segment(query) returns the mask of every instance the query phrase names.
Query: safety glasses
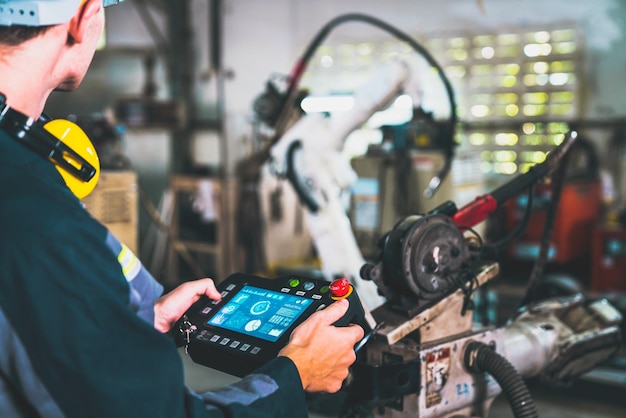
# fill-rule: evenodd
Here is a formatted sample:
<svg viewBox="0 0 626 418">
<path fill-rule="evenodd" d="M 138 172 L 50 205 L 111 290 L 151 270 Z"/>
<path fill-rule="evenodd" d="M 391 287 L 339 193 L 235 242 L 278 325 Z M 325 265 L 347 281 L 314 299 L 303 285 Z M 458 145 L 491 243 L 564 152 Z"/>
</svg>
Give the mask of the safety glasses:
<svg viewBox="0 0 626 418">
<path fill-rule="evenodd" d="M 116 5 L 124 0 L 103 0 L 103 7 L 108 7 Z"/>
</svg>

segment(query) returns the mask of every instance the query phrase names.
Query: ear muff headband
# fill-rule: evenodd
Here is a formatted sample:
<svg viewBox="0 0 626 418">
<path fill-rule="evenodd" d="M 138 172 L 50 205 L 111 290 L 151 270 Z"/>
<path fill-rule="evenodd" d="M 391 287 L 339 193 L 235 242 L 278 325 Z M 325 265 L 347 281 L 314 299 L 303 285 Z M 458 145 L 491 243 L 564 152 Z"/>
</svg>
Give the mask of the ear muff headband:
<svg viewBox="0 0 626 418">
<path fill-rule="evenodd" d="M 100 166 L 97 154 L 90 140 L 81 128 L 73 122 L 61 119 L 53 120 L 43 124 L 12 109 L 5 102 L 5 98 L 0 93 L 0 128 L 19 142 L 38 154 L 54 163 L 69 189 L 80 199 L 85 197 L 92 192 L 96 185 L 99 177 Z"/>
</svg>

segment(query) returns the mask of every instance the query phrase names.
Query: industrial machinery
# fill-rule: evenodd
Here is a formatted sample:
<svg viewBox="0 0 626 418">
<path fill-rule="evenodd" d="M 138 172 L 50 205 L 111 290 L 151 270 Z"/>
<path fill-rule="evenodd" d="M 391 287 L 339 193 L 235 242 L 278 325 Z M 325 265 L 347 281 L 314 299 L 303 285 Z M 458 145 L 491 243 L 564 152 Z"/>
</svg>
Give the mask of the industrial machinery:
<svg viewBox="0 0 626 418">
<path fill-rule="evenodd" d="M 609 358 L 621 348 L 620 313 L 606 300 L 588 301 L 581 295 L 542 300 L 526 299 L 517 316 L 504 327 L 479 329 L 472 319 L 472 292 L 498 275 L 499 266 L 492 250 L 506 242 L 487 245 L 472 228 L 514 196 L 528 190 L 530 199 L 535 183 L 546 176 L 561 173 L 560 164 L 577 137 L 577 132 L 570 132 L 545 161 L 488 194 L 459 209 L 451 202 L 444 203 L 426 213 L 411 215 L 400 220 L 379 241 L 379 257 L 375 263 L 365 264 L 354 238 L 341 196 L 354 179 L 354 173 L 341 158 L 339 151 L 348 133 L 389 102 L 403 87 L 408 72 L 402 63 L 393 63 L 355 95 L 355 107 L 341 118 L 332 120 L 316 115 L 295 115 L 286 103 L 295 99 L 295 87 L 306 64 L 305 58 L 297 64 L 287 94 L 267 93 L 261 102 L 275 105 L 263 107 L 265 120 L 278 132 L 269 151 L 275 174 L 288 178 L 308 211 L 308 224 L 326 275 L 350 277 L 375 323 L 371 338 L 360 351 L 345 388 L 348 395 L 340 416 L 345 417 L 486 417 L 493 399 L 504 391 L 516 417 L 534 417 L 538 414 L 522 378 L 537 376 L 556 384 L 567 383 Z M 547 245 L 541 246 L 529 287 L 530 291 L 547 257 Z M 431 181 L 426 194 L 432 193 L 441 184 L 441 173 Z M 449 85 L 444 81 L 453 110 L 454 100 Z M 329 24 L 320 34 L 325 35 L 333 25 Z M 528 222 L 522 219 L 519 230 Z"/>
<path fill-rule="evenodd" d="M 516 417 L 539 416 L 522 378 L 538 376 L 550 384 L 566 384 L 613 356 L 621 347 L 621 313 L 604 299 L 588 301 L 581 294 L 528 302 L 507 325 L 497 328 L 477 328 L 469 312 L 472 306 L 471 293 L 498 274 L 498 262 L 489 256 L 488 246 L 470 229 L 508 200 L 554 171 L 577 137 L 572 131 L 546 161 L 488 194 L 459 209 L 450 201 L 423 215 L 413 215 L 399 221 L 381 242 L 381 257 L 378 263 L 365 265 L 362 270 L 362 278 L 374 281 L 387 301 L 371 312 L 378 325 L 375 335 L 365 347 L 354 367 L 348 400 L 342 415 L 353 417 L 419 417 L 486 416 L 493 398 L 504 392 Z"/>
</svg>

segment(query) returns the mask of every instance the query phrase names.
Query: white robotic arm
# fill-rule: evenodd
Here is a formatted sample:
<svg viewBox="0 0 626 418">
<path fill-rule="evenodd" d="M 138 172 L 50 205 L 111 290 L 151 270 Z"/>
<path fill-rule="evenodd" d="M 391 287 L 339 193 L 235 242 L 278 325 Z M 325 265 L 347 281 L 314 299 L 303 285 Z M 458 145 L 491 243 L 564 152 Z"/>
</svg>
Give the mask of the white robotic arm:
<svg viewBox="0 0 626 418">
<path fill-rule="evenodd" d="M 374 284 L 357 280 L 364 261 L 353 234 L 343 201 L 342 196 L 358 178 L 341 151 L 347 136 L 376 112 L 389 105 L 401 90 L 409 74 L 407 64 L 397 61 L 387 65 L 359 90 L 355 93 L 354 108 L 330 118 L 320 114 L 306 114 L 298 121 L 275 143 L 270 152 L 274 171 L 287 177 L 295 188 L 302 203 L 307 206 L 307 223 L 316 249 L 321 260 L 323 273 L 330 279 L 339 276 L 349 278 L 357 288 L 366 307 L 372 309 L 385 301 L 378 295 Z"/>
</svg>

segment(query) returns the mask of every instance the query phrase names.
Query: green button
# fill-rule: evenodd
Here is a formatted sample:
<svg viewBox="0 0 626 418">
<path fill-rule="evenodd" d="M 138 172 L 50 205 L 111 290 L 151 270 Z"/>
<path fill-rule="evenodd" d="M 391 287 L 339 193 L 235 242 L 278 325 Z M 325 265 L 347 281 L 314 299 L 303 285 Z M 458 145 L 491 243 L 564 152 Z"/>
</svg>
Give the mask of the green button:
<svg viewBox="0 0 626 418">
<path fill-rule="evenodd" d="M 328 292 L 329 290 L 329 286 L 324 286 L 320 289 L 320 293 L 324 294 Z"/>
<path fill-rule="evenodd" d="M 293 288 L 297 287 L 300 283 L 300 280 L 296 279 L 293 279 L 289 281 L 289 286 Z"/>
</svg>

